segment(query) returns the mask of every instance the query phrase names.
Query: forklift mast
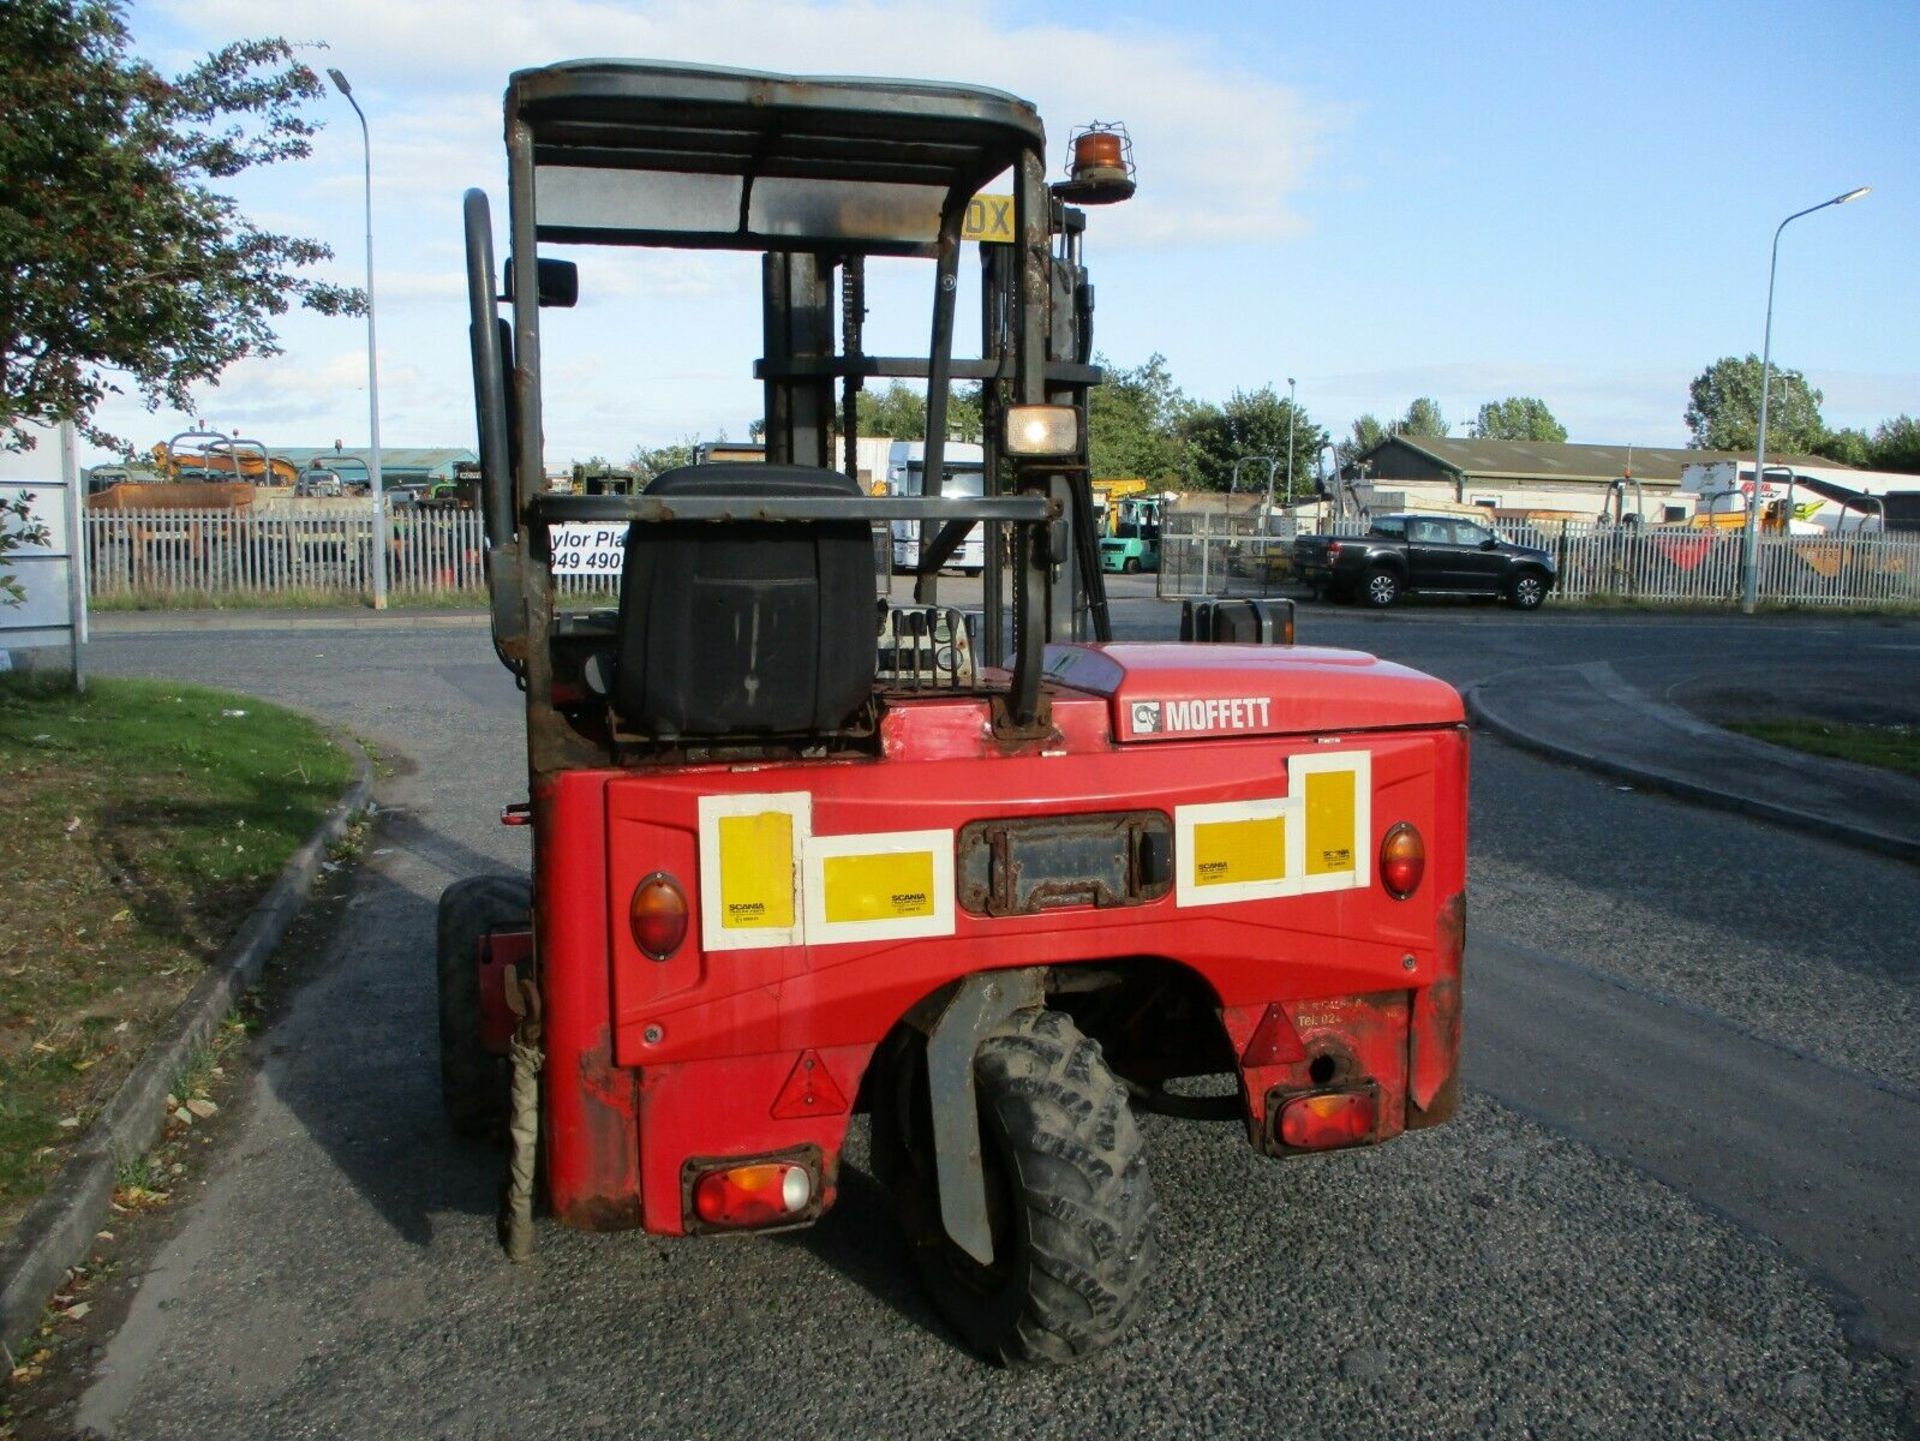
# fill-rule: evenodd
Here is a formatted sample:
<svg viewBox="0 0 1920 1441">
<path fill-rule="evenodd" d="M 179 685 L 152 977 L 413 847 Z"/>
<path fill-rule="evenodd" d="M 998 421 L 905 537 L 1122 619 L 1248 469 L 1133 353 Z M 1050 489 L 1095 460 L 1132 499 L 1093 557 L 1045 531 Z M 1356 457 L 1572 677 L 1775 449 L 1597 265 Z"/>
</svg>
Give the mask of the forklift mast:
<svg viewBox="0 0 1920 1441">
<path fill-rule="evenodd" d="M 996 90 L 919 82 L 791 77 L 650 62 L 592 60 L 515 73 L 507 89 L 508 249 L 503 294 L 497 295 L 492 222 L 485 194 L 470 190 L 465 209 L 472 342 L 495 647 L 527 690 L 532 772 L 605 760 L 604 748 L 555 706 L 555 650 L 589 624 L 558 612 L 547 527 L 568 521 L 634 524 L 743 517 L 743 507 L 689 498 L 668 507 L 645 496 L 558 496 L 545 489 L 541 306 L 572 304 L 579 282 L 572 263 L 540 256 L 542 243 L 733 249 L 761 253 L 765 457 L 768 464 L 835 469 L 834 431 L 853 436 L 857 390 L 869 379 L 909 378 L 927 383 L 926 495 L 810 502 L 844 518 L 933 521 L 914 590 L 919 606 L 938 603 L 938 571 L 977 522 L 1011 523 L 1013 678 L 1006 725 L 1029 730 L 1044 721 L 1040 679 L 1046 641 L 1109 637 L 1087 467 L 1087 392 L 1101 377 L 1091 362 L 1092 290 L 1081 258 L 1084 213 L 1065 198 L 1100 204 L 1132 192 L 1082 175 L 1049 188 L 1043 127 L 1031 104 Z M 866 257 L 905 256 L 934 262 L 930 336 L 925 357 L 868 355 L 862 345 Z M 981 343 L 978 359 L 953 355 L 965 212 L 981 188 L 1004 174 L 1012 179 L 1015 243 L 980 246 Z M 982 383 L 986 486 L 977 501 L 939 495 L 951 384 Z M 988 545 L 982 632 L 984 662 L 1004 665 L 1002 546 Z M 823 518 L 803 505 L 758 504 L 751 518 L 779 523 Z"/>
</svg>

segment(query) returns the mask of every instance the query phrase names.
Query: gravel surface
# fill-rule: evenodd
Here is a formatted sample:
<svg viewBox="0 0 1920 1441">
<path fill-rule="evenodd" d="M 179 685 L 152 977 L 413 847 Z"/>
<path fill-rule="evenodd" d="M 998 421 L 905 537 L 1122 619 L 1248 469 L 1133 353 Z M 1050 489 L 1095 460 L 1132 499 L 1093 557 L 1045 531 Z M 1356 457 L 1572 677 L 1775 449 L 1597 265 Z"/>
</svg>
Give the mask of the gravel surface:
<svg viewBox="0 0 1920 1441">
<path fill-rule="evenodd" d="M 1476 1095 L 1454 1125 L 1373 1151 L 1282 1165 L 1260 1159 L 1231 1130 L 1147 1118 L 1161 1211 L 1161 1278 L 1138 1330 L 1111 1353 L 1066 1372 L 997 1373 L 957 1349 L 923 1301 L 856 1141 L 842 1205 L 815 1230 L 787 1237 L 687 1243 L 540 1229 L 535 1265 L 508 1267 L 492 1243 L 497 1157 L 446 1137 L 435 1098 L 430 943 L 433 899 L 457 875 L 525 864 L 525 837 L 493 820 L 524 787 L 516 699 L 477 629 L 352 628 L 101 639 L 97 666 L 230 684 L 342 719 L 402 763 L 350 908 L 307 985 L 264 1039 L 265 1069 L 238 1113 L 231 1159 L 157 1260 L 79 1418 L 122 1436 L 873 1435 L 1510 1435 L 1887 1437 L 1914 1430 L 1898 1366 L 1848 1343 L 1835 1300 L 1774 1247 L 1654 1180 Z M 1903 1076 L 1897 1016 L 1911 1035 L 1913 974 L 1889 936 L 1913 935 L 1912 884 L 1836 928 L 1822 889 L 1804 926 L 1786 919 L 1780 888 L 1736 879 L 1727 857 L 1763 856 L 1787 875 L 1872 878 L 1863 859 L 1768 829 L 1629 793 L 1484 742 L 1475 755 L 1474 926 L 1622 974 L 1893 1077 Z M 1421 620 L 1400 631 L 1354 623 L 1354 643 L 1428 651 L 1427 666 L 1458 681 L 1569 647 L 1545 617 L 1516 626 Z"/>
<path fill-rule="evenodd" d="M 1477 736 L 1469 887 L 1474 927 L 1560 955 L 1726 1017 L 1747 1031 L 1908 1088 L 1920 1091 L 1920 877 L 1911 866 L 1733 816 L 1638 792 Z"/>
</svg>

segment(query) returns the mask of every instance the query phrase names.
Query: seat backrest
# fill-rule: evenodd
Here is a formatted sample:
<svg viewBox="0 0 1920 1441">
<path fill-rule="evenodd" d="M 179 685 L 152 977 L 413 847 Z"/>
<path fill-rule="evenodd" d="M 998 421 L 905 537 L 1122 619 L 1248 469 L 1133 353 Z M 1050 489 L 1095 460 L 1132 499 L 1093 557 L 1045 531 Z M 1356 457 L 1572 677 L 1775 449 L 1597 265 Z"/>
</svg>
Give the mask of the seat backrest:
<svg viewBox="0 0 1920 1441">
<path fill-rule="evenodd" d="M 611 702 L 627 729 L 663 739 L 826 734 L 842 729 L 872 694 L 876 666 L 874 555 L 871 527 L 864 521 L 727 523 L 673 521 L 631 524 L 626 545 Z M 841 473 L 802 466 L 718 462 L 665 471 L 646 486 L 647 495 L 758 498 L 861 495 L 856 482 Z"/>
</svg>

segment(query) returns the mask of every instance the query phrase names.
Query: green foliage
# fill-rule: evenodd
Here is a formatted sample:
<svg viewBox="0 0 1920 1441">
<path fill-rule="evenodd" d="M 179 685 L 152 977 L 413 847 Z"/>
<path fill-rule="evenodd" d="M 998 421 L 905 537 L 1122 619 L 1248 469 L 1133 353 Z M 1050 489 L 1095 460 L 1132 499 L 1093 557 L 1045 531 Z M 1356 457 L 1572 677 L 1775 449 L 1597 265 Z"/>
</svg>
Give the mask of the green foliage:
<svg viewBox="0 0 1920 1441">
<path fill-rule="evenodd" d="M 1872 468 L 1920 475 L 1920 420 L 1903 414 L 1876 427 L 1871 442 L 1870 461 Z"/>
<path fill-rule="evenodd" d="M 1513 396 L 1503 400 L 1483 404 L 1470 428 L 1473 437 L 1485 439 L 1564 443 L 1569 432 L 1557 420 L 1543 400 L 1527 396 Z"/>
<path fill-rule="evenodd" d="M 627 462 L 627 467 L 633 471 L 637 482 L 643 483 L 663 472 L 680 466 L 693 464 L 699 440 L 690 436 L 681 441 L 657 447 L 636 446 Z"/>
<path fill-rule="evenodd" d="M 971 444 L 981 444 L 983 433 L 983 384 L 976 382 L 951 388 L 947 410 L 947 431 L 950 439 Z"/>
<path fill-rule="evenodd" d="M 1812 453 L 1838 461 L 1844 464 L 1863 468 L 1872 466 L 1872 441 L 1865 431 L 1852 428 L 1826 432 L 1813 448 Z"/>
<path fill-rule="evenodd" d="M 925 440 L 927 429 L 927 399 L 924 393 L 896 379 L 883 391 L 863 389 L 856 398 L 857 434 L 868 437 L 882 436 L 906 440 Z M 950 387 L 947 409 L 947 435 L 950 440 L 977 444 L 982 440 L 982 386 L 974 383 Z"/>
<path fill-rule="evenodd" d="M 1719 359 L 1694 379 L 1689 388 L 1690 402 L 1683 416 L 1691 434 L 1691 448 L 1749 452 L 1756 449 L 1761 392 L 1761 361 L 1750 353 L 1744 359 L 1729 356 Z M 1768 449 L 1772 454 L 1805 453 L 1816 449 L 1827 432 L 1820 414 L 1823 393 L 1810 387 L 1801 372 L 1774 365 L 1768 392 Z"/>
<path fill-rule="evenodd" d="M 926 439 L 926 395 L 895 379 L 885 391 L 861 390 L 856 401 L 857 433 L 864 436 L 884 436 L 900 439 Z"/>
<path fill-rule="evenodd" d="M 1353 463 L 1362 455 L 1387 438 L 1389 431 L 1375 416 L 1364 412 L 1351 423 L 1349 438 L 1341 441 L 1336 447 L 1336 461 L 1339 466 L 1344 467 Z"/>
<path fill-rule="evenodd" d="M 258 229 L 214 186 L 252 168 L 307 156 L 315 127 L 301 107 L 325 93 L 320 80 L 279 38 L 235 42 L 171 80 L 131 53 L 120 0 L 5 0 L 0 16 L 0 271 L 0 439 L 14 451 L 33 448 L 22 420 L 74 419 L 92 443 L 130 454 L 130 445 L 92 425 L 93 412 L 127 375 L 151 410 L 165 404 L 191 413 L 191 387 L 213 380 L 240 358 L 279 352 L 270 321 L 296 302 L 325 314 L 360 313 L 362 294 L 299 274 L 332 254 L 323 244 Z"/>
<path fill-rule="evenodd" d="M 1186 402 L 1174 383 L 1164 357 L 1157 352 L 1133 370 L 1117 368 L 1102 355 L 1094 359 L 1105 371 L 1105 381 L 1089 393 L 1089 443 L 1092 472 L 1095 477 L 1140 477 L 1160 486 L 1172 486 L 1180 479 L 1182 448 L 1179 425 Z"/>
<path fill-rule="evenodd" d="M 6 499 L 0 499 L 0 605 L 12 607 L 24 603 L 26 597 L 24 587 L 10 570 L 4 568 L 7 555 L 24 546 L 48 544 L 47 527 L 31 511 L 34 494 L 22 492 Z"/>
<path fill-rule="evenodd" d="M 1391 429 L 1393 434 L 1414 437 L 1445 438 L 1451 429 L 1437 402 L 1429 397 L 1422 396 L 1413 400 L 1400 420 L 1394 423 Z"/>
<path fill-rule="evenodd" d="M 1291 418 L 1293 446 L 1292 479 L 1294 497 L 1311 491 L 1316 459 L 1327 442 L 1327 432 L 1268 385 L 1251 392 L 1237 390 L 1223 407 L 1208 403 L 1185 407 L 1179 428 L 1186 447 L 1186 481 L 1194 488 L 1223 491 L 1231 485 L 1235 460 L 1268 455 L 1280 462 L 1274 472 L 1276 500 L 1285 496 L 1289 423 Z M 1239 488 L 1266 490 L 1267 464 L 1249 460 L 1240 467 Z"/>
</svg>

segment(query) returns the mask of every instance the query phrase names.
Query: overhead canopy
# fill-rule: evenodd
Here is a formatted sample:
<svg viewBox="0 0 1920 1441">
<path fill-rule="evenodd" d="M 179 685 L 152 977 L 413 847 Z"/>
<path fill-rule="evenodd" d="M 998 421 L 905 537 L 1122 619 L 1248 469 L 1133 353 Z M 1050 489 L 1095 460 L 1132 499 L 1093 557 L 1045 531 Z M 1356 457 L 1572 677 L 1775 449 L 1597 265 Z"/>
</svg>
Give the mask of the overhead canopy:
<svg viewBox="0 0 1920 1441">
<path fill-rule="evenodd" d="M 977 87 L 879 79 L 792 76 L 634 60 L 588 60 L 517 72 L 506 93 L 510 146 L 515 118 L 527 123 L 534 143 L 536 233 L 545 240 L 752 249 L 848 249 L 875 254 L 921 253 L 936 239 L 943 203 L 968 198 L 1028 150 L 1044 151 L 1044 132 L 1033 105 L 1003 92 Z"/>
</svg>

